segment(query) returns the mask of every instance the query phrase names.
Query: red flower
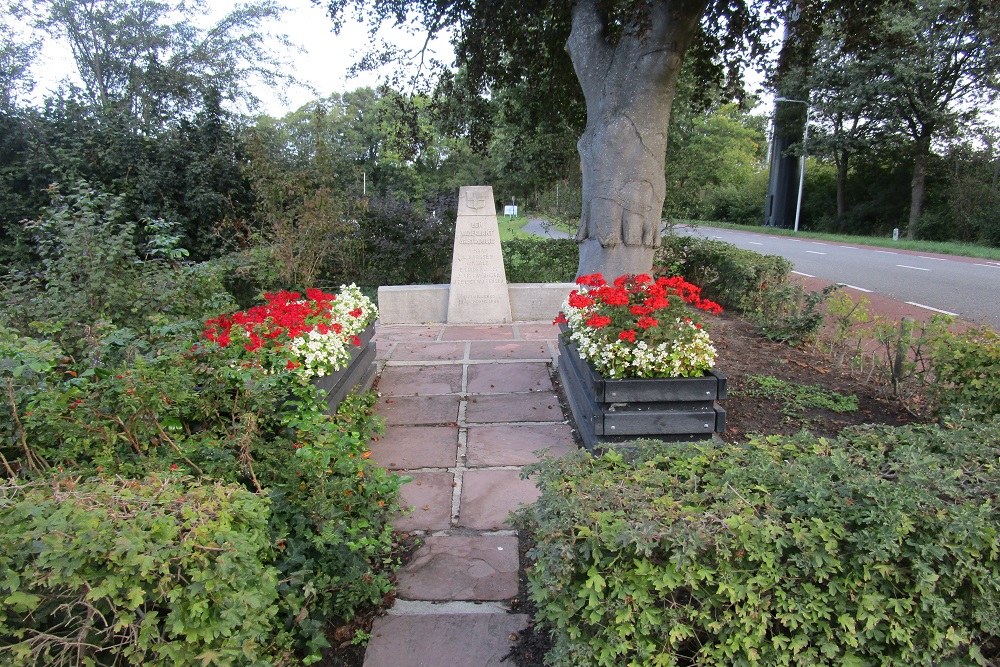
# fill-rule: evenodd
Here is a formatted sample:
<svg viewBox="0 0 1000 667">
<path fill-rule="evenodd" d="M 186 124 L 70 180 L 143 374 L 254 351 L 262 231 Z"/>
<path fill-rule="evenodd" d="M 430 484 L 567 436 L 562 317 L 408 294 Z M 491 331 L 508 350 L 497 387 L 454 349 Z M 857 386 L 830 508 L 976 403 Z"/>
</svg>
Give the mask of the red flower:
<svg viewBox="0 0 1000 667">
<path fill-rule="evenodd" d="M 299 363 L 292 360 L 289 360 L 286 364 L 286 369 L 289 370 L 294 370 L 294 369 L 299 367 L 300 365 Z"/>
<path fill-rule="evenodd" d="M 568 321 L 564 313 L 561 310 L 553 321 L 553 325 L 565 324 L 569 322 Z"/>
<path fill-rule="evenodd" d="M 589 297 L 574 290 L 570 294 L 568 300 L 569 305 L 574 308 L 585 308 L 590 306 L 593 304 L 593 300 Z"/>
<path fill-rule="evenodd" d="M 601 289 L 598 296 L 606 304 L 610 306 L 624 306 L 628 305 L 630 300 L 628 291 L 620 287 L 616 289 L 612 288 L 606 289 Z"/>
<path fill-rule="evenodd" d="M 658 325 L 658 320 L 654 318 L 648 316 L 644 316 L 639 318 L 637 322 L 637 326 L 645 330 Z"/>
<path fill-rule="evenodd" d="M 576 279 L 576 283 L 583 286 L 600 287 L 606 285 L 606 281 L 601 273 L 592 274 L 581 276 Z"/>
<path fill-rule="evenodd" d="M 635 276 L 634 282 L 638 285 L 648 284 L 653 282 L 652 278 L 647 274 L 639 274 Z"/>
<path fill-rule="evenodd" d="M 358 335 L 354 335 L 353 337 L 352 335 L 351 342 L 353 346 L 360 347 L 361 345 L 361 340 Z"/>
<path fill-rule="evenodd" d="M 636 340 L 636 331 L 631 329 L 627 330 L 620 331 L 618 338 L 621 340 L 634 343 Z"/>
<path fill-rule="evenodd" d="M 669 301 L 665 297 L 659 296 L 651 296 L 644 301 L 643 305 L 650 309 L 651 312 L 669 307 Z"/>
<path fill-rule="evenodd" d="M 594 314 L 586 321 L 586 325 L 596 329 L 599 329 L 607 326 L 611 324 L 611 317 L 600 315 Z"/>
<path fill-rule="evenodd" d="M 348 313 L 351 317 L 358 318 L 362 315 L 363 310 L 359 307 L 358 307 Z"/>
<path fill-rule="evenodd" d="M 652 309 L 644 305 L 632 305 L 630 309 L 631 314 L 638 316 L 648 315 L 652 313 Z"/>
</svg>

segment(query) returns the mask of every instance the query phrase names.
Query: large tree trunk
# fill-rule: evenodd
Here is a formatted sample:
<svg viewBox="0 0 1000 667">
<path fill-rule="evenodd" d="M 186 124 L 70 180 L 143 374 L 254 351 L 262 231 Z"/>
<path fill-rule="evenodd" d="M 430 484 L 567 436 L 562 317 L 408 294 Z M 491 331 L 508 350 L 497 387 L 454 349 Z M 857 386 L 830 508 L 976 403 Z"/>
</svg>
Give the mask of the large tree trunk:
<svg viewBox="0 0 1000 667">
<path fill-rule="evenodd" d="M 913 174 L 911 182 L 911 203 L 906 238 L 912 241 L 916 236 L 916 229 L 923 212 L 923 208 L 925 199 L 927 166 L 931 141 L 931 132 L 926 128 L 916 140 L 914 146 L 914 157 Z"/>
<path fill-rule="evenodd" d="M 579 275 L 602 272 L 609 280 L 620 275 L 650 272 L 660 237 L 662 210 L 665 197 L 665 158 L 669 118 L 684 51 L 688 48 L 708 0 L 662 0 L 652 3 L 649 22 L 637 36 L 630 25 L 616 43 L 612 41 L 597 0 L 578 0 L 573 8 L 572 32 L 566 44 L 587 103 L 587 127 L 578 143 L 583 179 L 581 223 L 577 237 L 580 249 Z"/>
<path fill-rule="evenodd" d="M 847 211 L 847 199 L 846 195 L 849 170 L 849 153 L 845 150 L 838 153 L 835 159 L 836 163 L 836 205 L 837 207 L 836 220 L 838 230 L 842 231 L 844 226 L 844 222 Z"/>
</svg>

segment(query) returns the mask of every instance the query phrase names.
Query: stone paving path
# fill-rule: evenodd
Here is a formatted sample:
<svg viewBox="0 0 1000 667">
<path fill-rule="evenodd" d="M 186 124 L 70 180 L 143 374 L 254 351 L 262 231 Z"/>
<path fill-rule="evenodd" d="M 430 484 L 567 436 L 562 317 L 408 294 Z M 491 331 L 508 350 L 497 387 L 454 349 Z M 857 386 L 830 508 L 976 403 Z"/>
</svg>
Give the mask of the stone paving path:
<svg viewBox="0 0 1000 667">
<path fill-rule="evenodd" d="M 377 327 L 376 334 L 381 370 L 377 386 L 381 396 L 377 410 L 387 421 L 386 435 L 372 446 L 373 459 L 413 480 L 402 486 L 402 501 L 412 511 L 396 520 L 395 529 L 419 535 L 422 545 L 398 575 L 398 598 L 386 616 L 375 621 L 364 667 L 479 667 L 498 665 L 512 645 L 512 637 L 529 622 L 526 615 L 509 613 L 508 601 L 518 594 L 518 535 L 506 519 L 510 511 L 537 498 L 534 481 L 520 479 L 521 467 L 538 459 L 535 452 L 546 449 L 548 456 L 560 456 L 577 448 L 548 374 L 557 353 L 557 329 L 547 322 L 492 326 L 398 325 Z"/>
</svg>

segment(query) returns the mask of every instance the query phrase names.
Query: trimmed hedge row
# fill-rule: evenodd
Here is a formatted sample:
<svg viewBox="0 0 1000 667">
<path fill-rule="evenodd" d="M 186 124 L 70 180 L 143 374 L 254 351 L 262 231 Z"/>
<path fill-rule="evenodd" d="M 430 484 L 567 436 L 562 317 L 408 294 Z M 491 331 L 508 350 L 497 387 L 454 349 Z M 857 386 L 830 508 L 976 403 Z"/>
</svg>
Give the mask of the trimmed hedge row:
<svg viewBox="0 0 1000 667">
<path fill-rule="evenodd" d="M 0 481 L 0 642 L 7 657 L 2 662 L 16 665 L 173 664 L 247 665 L 263 663 L 274 638 L 278 595 L 278 571 L 274 568 L 268 524 L 269 500 L 234 485 L 196 483 L 189 478 L 151 477 L 137 480 L 90 480 L 57 479 L 30 483 Z"/>
<path fill-rule="evenodd" d="M 954 428 L 931 426 L 861 428 L 832 441 L 807 435 L 762 437 L 745 446 L 705 443 L 609 452 L 599 459 L 584 454 L 539 464 L 541 499 L 522 517 L 535 526 L 534 564 L 529 569 L 529 592 L 538 607 L 537 619 L 551 632 L 555 646 L 547 657 L 554 665 L 899 665 L 983 665 L 1000 657 L 1000 521 L 994 497 L 1000 485 L 1000 421 Z"/>
<path fill-rule="evenodd" d="M 501 246 L 508 283 L 534 283 L 571 282 L 575 279 L 579 258 L 577 242 L 571 239 L 519 238 L 504 241 Z"/>
<path fill-rule="evenodd" d="M 779 256 L 758 254 L 721 241 L 682 236 L 665 236 L 655 259 L 656 272 L 663 275 L 678 275 L 702 287 L 703 295 L 729 308 L 749 314 L 762 308 L 762 295 L 785 284 L 788 280 L 792 267 L 791 262 Z"/>
</svg>

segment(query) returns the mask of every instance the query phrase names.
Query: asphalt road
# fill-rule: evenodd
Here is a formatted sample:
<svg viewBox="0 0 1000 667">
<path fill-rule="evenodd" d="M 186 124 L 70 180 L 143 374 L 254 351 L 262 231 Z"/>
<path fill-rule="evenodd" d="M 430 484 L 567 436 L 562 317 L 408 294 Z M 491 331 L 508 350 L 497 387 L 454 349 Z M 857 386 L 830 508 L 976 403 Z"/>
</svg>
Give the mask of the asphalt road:
<svg viewBox="0 0 1000 667">
<path fill-rule="evenodd" d="M 678 227 L 678 233 L 722 240 L 743 248 L 766 254 L 780 255 L 792 261 L 797 274 L 846 284 L 864 292 L 871 292 L 930 311 L 952 314 L 969 321 L 991 325 L 1000 330 L 1000 262 L 971 258 L 782 237 L 727 229 Z"/>
</svg>

